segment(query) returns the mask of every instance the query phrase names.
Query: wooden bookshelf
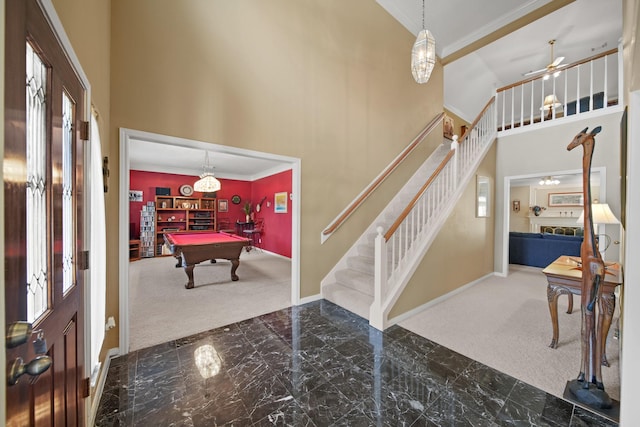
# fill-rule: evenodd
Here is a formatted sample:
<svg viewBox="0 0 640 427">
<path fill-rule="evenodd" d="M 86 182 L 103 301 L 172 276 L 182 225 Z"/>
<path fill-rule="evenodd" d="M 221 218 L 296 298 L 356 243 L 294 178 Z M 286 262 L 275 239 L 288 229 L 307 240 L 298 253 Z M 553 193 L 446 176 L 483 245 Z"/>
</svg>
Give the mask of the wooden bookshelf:
<svg viewBox="0 0 640 427">
<path fill-rule="evenodd" d="M 156 256 L 163 255 L 164 233 L 174 231 L 212 231 L 216 230 L 216 198 L 202 198 L 175 196 L 156 196 L 156 215 L 155 219 L 156 227 L 155 252 Z"/>
</svg>

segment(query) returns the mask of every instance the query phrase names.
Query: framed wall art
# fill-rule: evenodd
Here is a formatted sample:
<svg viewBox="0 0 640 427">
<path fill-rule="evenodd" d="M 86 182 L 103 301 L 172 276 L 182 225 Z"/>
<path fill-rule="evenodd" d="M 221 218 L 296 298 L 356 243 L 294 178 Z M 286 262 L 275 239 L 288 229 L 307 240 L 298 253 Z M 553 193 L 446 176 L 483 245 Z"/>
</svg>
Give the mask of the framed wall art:
<svg viewBox="0 0 640 427">
<path fill-rule="evenodd" d="M 548 198 L 548 206 L 551 207 L 582 206 L 584 205 L 583 196 L 583 192 L 568 192 L 564 193 L 549 193 Z"/>
<path fill-rule="evenodd" d="M 218 212 L 227 212 L 228 210 L 228 200 L 226 199 L 219 199 L 218 202 Z"/>
<path fill-rule="evenodd" d="M 129 201 L 132 202 L 142 202 L 143 200 L 143 191 L 139 190 L 130 190 L 129 193 Z"/>
<path fill-rule="evenodd" d="M 287 192 L 281 192 L 279 193 L 275 193 L 274 198 L 274 212 L 277 213 L 287 213 Z"/>
</svg>

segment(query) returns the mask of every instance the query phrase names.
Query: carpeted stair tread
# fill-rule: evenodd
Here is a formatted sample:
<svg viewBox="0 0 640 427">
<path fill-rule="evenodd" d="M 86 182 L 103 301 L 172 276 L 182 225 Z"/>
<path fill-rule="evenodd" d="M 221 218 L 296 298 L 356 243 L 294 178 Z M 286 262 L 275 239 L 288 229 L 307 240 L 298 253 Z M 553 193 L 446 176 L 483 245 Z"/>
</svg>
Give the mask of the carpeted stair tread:
<svg viewBox="0 0 640 427">
<path fill-rule="evenodd" d="M 373 274 L 366 274 L 353 269 L 343 269 L 336 272 L 335 277 L 338 284 L 358 291 L 363 294 L 373 296 L 374 292 L 374 278 Z"/>
<path fill-rule="evenodd" d="M 369 313 L 370 307 L 373 302 L 373 296 L 365 294 L 351 288 L 343 286 L 338 283 L 334 283 L 323 286 L 322 291 L 322 296 L 326 299 L 362 317 L 369 320 Z"/>
</svg>

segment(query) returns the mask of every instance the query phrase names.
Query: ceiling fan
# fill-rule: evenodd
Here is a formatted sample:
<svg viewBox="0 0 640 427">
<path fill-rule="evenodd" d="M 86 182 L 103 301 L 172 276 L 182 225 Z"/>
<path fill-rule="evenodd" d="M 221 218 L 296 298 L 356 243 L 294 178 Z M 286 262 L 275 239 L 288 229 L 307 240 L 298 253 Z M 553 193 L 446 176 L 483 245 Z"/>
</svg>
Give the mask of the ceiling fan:
<svg viewBox="0 0 640 427">
<path fill-rule="evenodd" d="M 527 72 L 522 76 L 529 76 L 545 72 L 548 76 L 555 71 L 559 70 L 559 69 L 567 66 L 569 64 L 561 64 L 565 58 L 564 56 L 560 56 L 554 59 L 553 49 L 556 40 L 554 38 L 548 42 L 551 47 L 550 63 L 544 68 L 539 70 Z M 554 77 L 558 77 L 555 74 Z"/>
</svg>

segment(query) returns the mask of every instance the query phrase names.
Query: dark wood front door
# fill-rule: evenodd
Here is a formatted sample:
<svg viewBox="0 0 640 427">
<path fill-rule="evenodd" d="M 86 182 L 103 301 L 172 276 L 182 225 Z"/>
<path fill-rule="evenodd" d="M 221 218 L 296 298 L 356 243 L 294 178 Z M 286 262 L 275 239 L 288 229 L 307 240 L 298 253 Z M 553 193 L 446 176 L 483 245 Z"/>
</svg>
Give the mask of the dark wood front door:
<svg viewBox="0 0 640 427">
<path fill-rule="evenodd" d="M 7 362 L 11 367 L 20 357 L 26 366 L 37 357 L 49 357 L 52 365 L 41 375 L 22 374 L 15 385 L 7 385 L 7 426 L 69 426 L 84 425 L 84 293 L 83 272 L 79 267 L 83 249 L 84 187 L 83 143 L 80 132 L 85 111 L 85 91 L 35 0 L 6 0 L 5 75 L 5 150 L 4 154 L 5 276 L 5 314 L 7 326 L 22 320 L 33 324 L 34 334 L 23 344 L 7 349 Z M 47 342 L 39 351 L 33 343 L 38 337 Z"/>
</svg>

